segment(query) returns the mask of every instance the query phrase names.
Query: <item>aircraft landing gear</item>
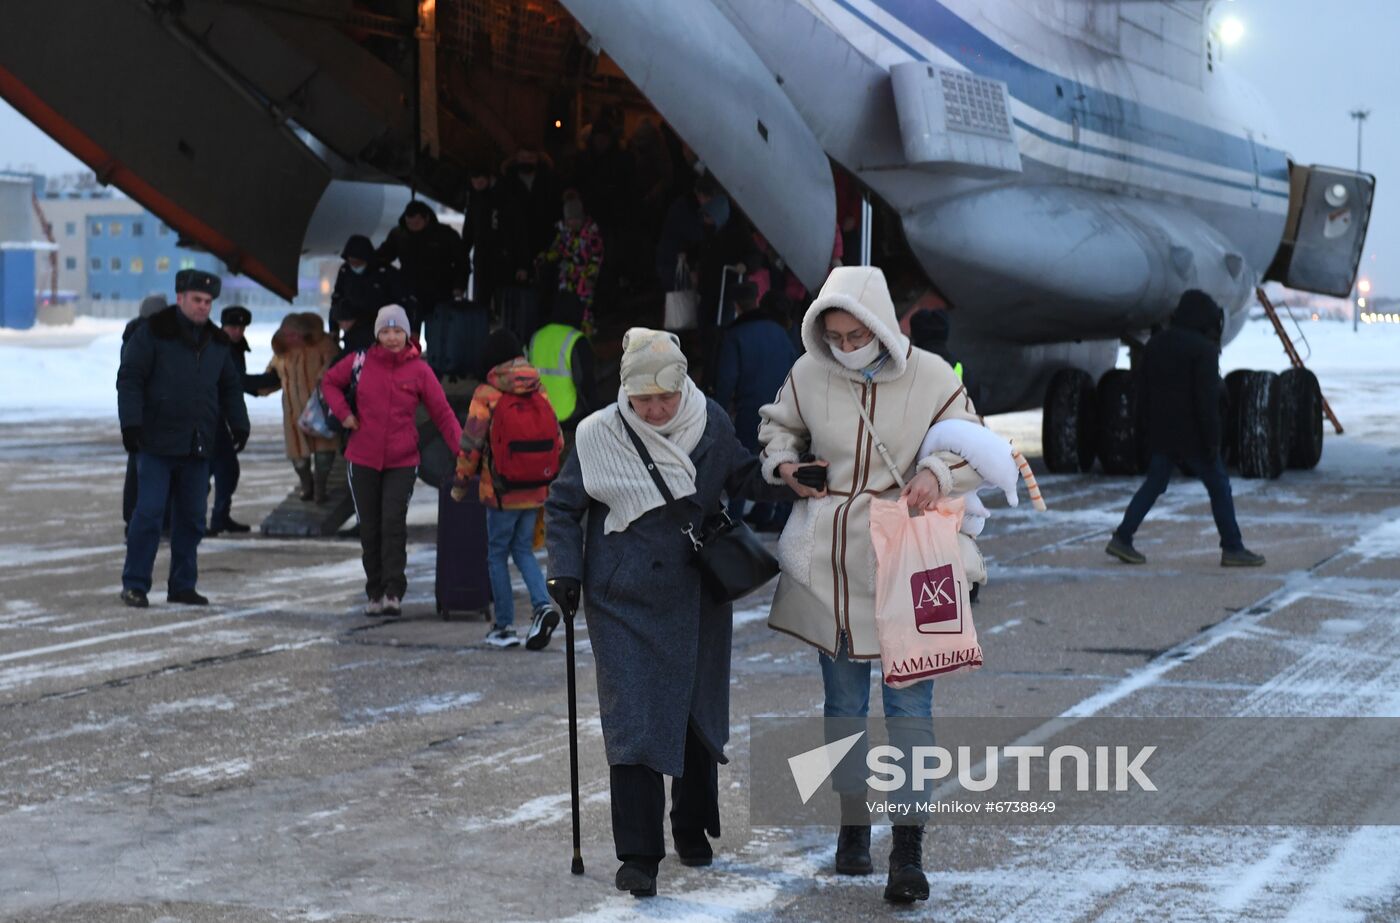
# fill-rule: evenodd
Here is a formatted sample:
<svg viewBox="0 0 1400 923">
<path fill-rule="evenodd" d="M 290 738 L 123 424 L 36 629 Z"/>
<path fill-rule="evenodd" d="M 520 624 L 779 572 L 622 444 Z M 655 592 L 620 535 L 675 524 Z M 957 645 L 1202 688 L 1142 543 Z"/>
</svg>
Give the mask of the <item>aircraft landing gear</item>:
<svg viewBox="0 0 1400 923">
<path fill-rule="evenodd" d="M 1146 430 L 1136 380 L 1131 370 L 1113 369 L 1104 374 L 1097 387 L 1098 408 L 1097 429 L 1098 455 L 1105 473 L 1113 475 L 1137 475 L 1145 472 L 1147 460 Z"/>
<path fill-rule="evenodd" d="M 1097 403 L 1093 378 L 1084 370 L 1070 368 L 1057 370 L 1051 378 L 1047 389 L 1042 422 L 1042 442 L 1044 459 L 1049 472 L 1062 474 L 1087 472 L 1092 467 L 1095 455 Z"/>
<path fill-rule="evenodd" d="M 1290 452 L 1291 422 L 1287 414 L 1279 376 L 1272 372 L 1253 371 L 1244 376 L 1240 387 L 1237 454 L 1240 471 L 1244 477 L 1274 479 L 1280 476 L 1286 465 Z"/>
<path fill-rule="evenodd" d="M 1316 376 L 1309 370 L 1302 368 L 1294 368 L 1285 371 L 1279 375 L 1287 415 L 1293 428 L 1288 463 L 1289 468 L 1308 470 L 1315 468 L 1322 457 L 1324 417 L 1322 392 Z"/>
<path fill-rule="evenodd" d="M 1308 369 L 1294 368 L 1280 374 L 1264 371 L 1237 370 L 1226 376 L 1221 396 L 1222 451 L 1225 464 L 1237 467 L 1244 478 L 1278 478 L 1286 468 L 1311 469 L 1319 463 L 1323 442 L 1322 394 L 1316 378 Z M 1054 374 L 1047 389 L 1042 430 L 1045 463 L 1053 474 L 1089 472 L 1096 456 L 1106 474 L 1125 476 L 1142 474 L 1148 458 L 1142 403 L 1132 372 L 1122 369 L 1109 370 L 1095 386 L 1091 376 L 1079 369 L 1063 369 Z"/>
</svg>

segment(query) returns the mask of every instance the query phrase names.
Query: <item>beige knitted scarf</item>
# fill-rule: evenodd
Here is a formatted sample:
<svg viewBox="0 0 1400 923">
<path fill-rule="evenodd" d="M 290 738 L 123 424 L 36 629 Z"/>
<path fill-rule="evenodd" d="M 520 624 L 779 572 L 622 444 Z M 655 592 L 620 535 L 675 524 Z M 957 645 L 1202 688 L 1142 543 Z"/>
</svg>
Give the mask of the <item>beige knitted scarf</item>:
<svg viewBox="0 0 1400 923">
<path fill-rule="evenodd" d="M 683 386 L 683 398 L 674 418 L 660 427 L 653 427 L 642 420 L 632 408 L 625 394 L 620 389 L 616 407 L 608 407 L 587 417 L 578 428 L 576 441 L 585 491 L 594 500 L 609 507 L 604 529 L 605 534 L 625 531 L 635 521 L 646 513 L 665 505 L 663 499 L 622 424 L 619 409 L 629 425 L 645 445 L 666 485 L 678 500 L 696 493 L 694 462 L 689 458 L 704 432 L 707 420 L 707 399 L 687 377 Z"/>
</svg>

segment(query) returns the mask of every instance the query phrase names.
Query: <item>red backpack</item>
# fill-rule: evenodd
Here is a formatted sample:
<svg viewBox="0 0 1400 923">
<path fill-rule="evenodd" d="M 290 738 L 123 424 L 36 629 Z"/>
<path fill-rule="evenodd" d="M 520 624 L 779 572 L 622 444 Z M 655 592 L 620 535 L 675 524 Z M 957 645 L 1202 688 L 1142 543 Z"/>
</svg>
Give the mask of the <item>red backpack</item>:
<svg viewBox="0 0 1400 923">
<path fill-rule="evenodd" d="M 559 426 L 554 410 L 542 391 L 537 390 L 527 394 L 503 394 L 496 405 L 491 423 L 489 436 L 491 463 L 498 494 L 547 486 L 558 476 L 560 465 L 560 455 L 557 445 Z"/>
</svg>

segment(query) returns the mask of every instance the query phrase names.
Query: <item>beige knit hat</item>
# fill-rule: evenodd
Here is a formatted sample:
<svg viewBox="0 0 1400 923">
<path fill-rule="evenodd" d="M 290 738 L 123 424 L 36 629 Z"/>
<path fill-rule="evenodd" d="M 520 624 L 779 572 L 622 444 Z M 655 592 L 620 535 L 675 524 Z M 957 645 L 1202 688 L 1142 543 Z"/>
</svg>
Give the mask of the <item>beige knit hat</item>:
<svg viewBox="0 0 1400 923">
<path fill-rule="evenodd" d="M 644 328 L 630 328 L 623 337 L 623 352 L 620 364 L 620 375 L 623 388 L 628 396 L 654 395 L 681 391 L 688 371 L 688 361 L 681 349 L 678 337 L 672 333 Z"/>
</svg>

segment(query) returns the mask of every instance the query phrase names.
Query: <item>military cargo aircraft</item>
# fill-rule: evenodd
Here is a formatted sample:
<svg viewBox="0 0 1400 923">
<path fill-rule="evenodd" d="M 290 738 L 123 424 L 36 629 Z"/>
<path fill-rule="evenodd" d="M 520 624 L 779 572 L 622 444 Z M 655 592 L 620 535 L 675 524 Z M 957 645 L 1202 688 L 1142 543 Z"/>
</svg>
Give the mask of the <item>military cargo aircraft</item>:
<svg viewBox="0 0 1400 923">
<path fill-rule="evenodd" d="M 1168 318 L 1183 290 L 1203 288 L 1225 308 L 1224 340 L 1239 332 L 1255 286 L 1268 279 L 1305 291 L 1346 295 L 1355 279 L 1374 190 L 1373 176 L 1300 163 L 1275 145 L 1265 105 L 1224 66 L 1213 0 L 63 0 L 10 0 L 0 32 L 0 95 L 98 172 L 231 267 L 290 297 L 314 212 L 382 208 L 362 182 L 400 182 L 448 204 L 463 200 L 471 163 L 496 162 L 519 147 L 559 144 L 603 105 L 667 121 L 809 289 L 818 287 L 828 269 L 836 211 L 833 170 L 853 178 L 954 313 L 952 348 L 977 375 L 979 410 L 992 413 L 1045 405 L 1045 462 L 1054 471 L 1087 470 L 1097 455 L 1109 472 L 1135 473 L 1143 461 L 1132 375 L 1113 368 L 1122 342 L 1137 343 Z M 1284 464 L 1316 465 L 1322 438 L 1318 385 L 1311 375 L 1255 373 L 1235 386 L 1234 426 L 1253 437 L 1245 474 L 1275 476 Z"/>
</svg>

